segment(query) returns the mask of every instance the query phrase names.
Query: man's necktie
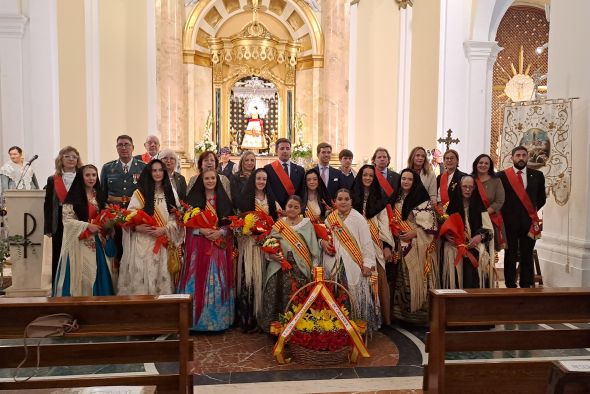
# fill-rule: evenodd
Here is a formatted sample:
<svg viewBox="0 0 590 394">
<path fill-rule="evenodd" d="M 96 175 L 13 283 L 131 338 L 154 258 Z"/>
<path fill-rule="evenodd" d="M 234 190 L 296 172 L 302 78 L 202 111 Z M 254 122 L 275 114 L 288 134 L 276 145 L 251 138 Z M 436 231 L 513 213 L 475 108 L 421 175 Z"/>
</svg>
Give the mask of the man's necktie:
<svg viewBox="0 0 590 394">
<path fill-rule="evenodd" d="M 321 177 L 325 185 L 327 186 L 329 181 L 328 176 L 328 168 L 326 167 L 322 167 L 321 170 Z"/>
<path fill-rule="evenodd" d="M 522 171 L 520 170 L 518 171 L 517 172 L 518 179 L 520 183 L 523 187 L 524 189 L 524 183 L 522 175 Z"/>
<path fill-rule="evenodd" d="M 284 169 L 287 174 L 288 176 L 289 174 L 289 168 L 287 163 L 283 163 L 282 165 Z"/>
<path fill-rule="evenodd" d="M 123 170 L 124 174 L 127 174 L 129 170 L 128 165 L 124 164 L 126 165 L 123 165 Z"/>
</svg>

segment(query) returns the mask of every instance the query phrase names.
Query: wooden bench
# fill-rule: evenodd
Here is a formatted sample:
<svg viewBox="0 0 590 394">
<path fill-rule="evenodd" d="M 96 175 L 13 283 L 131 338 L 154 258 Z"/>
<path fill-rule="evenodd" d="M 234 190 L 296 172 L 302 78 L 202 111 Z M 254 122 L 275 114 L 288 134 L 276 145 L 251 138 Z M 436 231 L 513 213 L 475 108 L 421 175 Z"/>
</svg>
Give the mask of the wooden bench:
<svg viewBox="0 0 590 394">
<path fill-rule="evenodd" d="M 531 289 L 471 289 L 463 292 L 457 291 L 434 290 L 430 291 L 430 331 L 427 335 L 426 349 L 429 354 L 428 364 L 425 368 L 423 386 L 424 391 L 428 393 L 546 393 L 553 360 L 500 361 L 492 359 L 486 360 L 463 360 L 445 361 L 445 352 L 471 352 L 486 351 L 590 348 L 590 329 L 523 330 L 451 331 L 446 330 L 501 324 L 533 324 L 590 323 L 590 289 L 572 288 L 536 288 Z"/>
<path fill-rule="evenodd" d="M 6 390 L 100 386 L 157 386 L 157 393 L 193 393 L 192 375 L 188 372 L 188 361 L 192 359 L 193 351 L 189 333 L 192 317 L 190 296 L 171 296 L 63 297 L 57 298 L 36 297 L 32 298 L 0 298 L 0 339 L 22 339 L 25 327 L 38 316 L 65 312 L 76 318 L 79 325 L 78 331 L 66 334 L 66 338 L 148 336 L 131 341 L 113 340 L 105 342 L 83 343 L 63 341 L 41 344 L 40 367 L 60 366 L 126 364 L 164 362 L 178 362 L 179 372 L 170 374 L 155 374 L 120 376 L 102 376 L 98 374 L 86 377 L 53 377 L 34 378 L 26 382 L 0 382 L 0 389 Z M 1 344 L 0 349 L 0 368 L 15 368 L 24 356 L 23 345 Z M 36 340 L 29 340 L 29 357 L 24 367 L 36 367 Z M 164 334 L 178 335 L 178 338 L 167 340 L 153 339 Z"/>
</svg>

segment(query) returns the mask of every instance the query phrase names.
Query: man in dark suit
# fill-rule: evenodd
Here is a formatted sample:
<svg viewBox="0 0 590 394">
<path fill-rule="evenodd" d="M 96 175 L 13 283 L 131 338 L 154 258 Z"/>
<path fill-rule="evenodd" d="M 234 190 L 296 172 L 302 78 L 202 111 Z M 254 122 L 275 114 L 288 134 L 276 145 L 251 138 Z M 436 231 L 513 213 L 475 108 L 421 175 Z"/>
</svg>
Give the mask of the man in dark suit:
<svg viewBox="0 0 590 394">
<path fill-rule="evenodd" d="M 390 163 L 391 157 L 387 149 L 382 147 L 378 147 L 375 151 L 372 157 L 372 162 L 375 167 L 375 171 L 380 174 L 376 174 L 381 186 L 383 192 L 387 197 L 391 197 L 395 190 L 398 186 L 400 178 L 399 173 L 388 169 Z M 391 188 L 383 187 L 387 185 L 382 185 L 382 179 L 386 179 Z"/>
<path fill-rule="evenodd" d="M 332 147 L 329 143 L 323 142 L 318 145 L 316 151 L 318 159 L 318 164 L 316 167 L 328 191 L 329 197 L 332 202 L 334 200 L 337 192 L 342 187 L 341 177 L 342 173 L 335 168 L 329 165 L 332 151 Z"/>
<path fill-rule="evenodd" d="M 437 180 L 438 200 L 444 204 L 448 203 L 449 197 L 452 193 L 452 192 L 459 183 L 462 177 L 467 175 L 458 169 L 459 161 L 458 152 L 452 149 L 448 149 L 443 156 L 445 171 L 437 176 Z M 447 182 L 441 185 L 441 179 L 443 179 Z"/>
<path fill-rule="evenodd" d="M 155 135 L 148 135 L 144 144 L 146 150 L 143 154 L 134 156 L 134 158 L 143 162 L 147 164 L 154 159 L 159 158 L 160 145 L 159 138 Z"/>
<path fill-rule="evenodd" d="M 516 261 L 520 262 L 520 275 L 519 284 L 521 288 L 534 287 L 533 251 L 536 241 L 540 237 L 541 225 L 536 212 L 543 207 L 546 201 L 545 180 L 542 172 L 525 167 L 528 161 L 528 150 L 521 145 L 512 150 L 512 156 L 513 166 L 499 173 L 505 192 L 505 201 L 501 210 L 505 225 L 508 247 L 506 251 L 504 262 L 504 271 L 506 287 L 516 288 Z"/>
<path fill-rule="evenodd" d="M 284 210 L 288 197 L 294 194 L 301 195 L 304 179 L 304 171 L 303 167 L 291 162 L 291 141 L 285 138 L 279 138 L 276 142 L 276 153 L 279 159 L 271 164 L 267 164 L 264 168 L 268 175 L 268 182 L 277 202 Z"/>
<path fill-rule="evenodd" d="M 223 175 L 230 179 L 232 174 L 235 172 L 235 163 L 230 160 L 230 156 L 231 152 L 228 147 L 223 147 L 220 151 L 220 155 L 219 157 L 220 161 L 219 165 L 217 169 L 218 174 Z"/>
</svg>

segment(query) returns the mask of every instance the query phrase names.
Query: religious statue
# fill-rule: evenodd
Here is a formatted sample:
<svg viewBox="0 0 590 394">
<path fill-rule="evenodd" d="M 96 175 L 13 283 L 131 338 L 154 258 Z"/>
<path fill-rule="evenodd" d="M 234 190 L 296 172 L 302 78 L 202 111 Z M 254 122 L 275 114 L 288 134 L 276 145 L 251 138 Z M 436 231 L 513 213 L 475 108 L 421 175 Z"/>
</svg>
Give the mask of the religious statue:
<svg viewBox="0 0 590 394">
<path fill-rule="evenodd" d="M 263 120 L 259 118 L 258 107 L 254 106 L 251 115 L 250 119 L 248 119 L 248 124 L 244 134 L 241 145 L 241 150 L 252 150 L 256 151 L 260 150 L 264 150 L 266 146 L 264 132 L 264 124 Z"/>
</svg>

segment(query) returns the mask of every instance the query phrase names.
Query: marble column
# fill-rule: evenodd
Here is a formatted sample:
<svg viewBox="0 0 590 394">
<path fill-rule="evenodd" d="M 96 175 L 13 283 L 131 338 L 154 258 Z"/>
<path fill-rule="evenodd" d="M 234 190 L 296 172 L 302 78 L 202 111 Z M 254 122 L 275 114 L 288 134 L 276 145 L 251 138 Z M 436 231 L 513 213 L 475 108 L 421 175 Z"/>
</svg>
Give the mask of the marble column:
<svg viewBox="0 0 590 394">
<path fill-rule="evenodd" d="M 324 67 L 321 72 L 320 97 L 320 109 L 321 117 L 319 135 L 319 140 L 328 142 L 332 145 L 334 154 L 347 147 L 348 123 L 348 82 L 349 23 L 350 1 L 329 1 L 322 2 L 321 23 L 325 40 Z"/>
<path fill-rule="evenodd" d="M 466 153 L 464 163 L 470 162 L 468 157 L 475 158 L 476 154 L 473 152 L 489 152 L 490 148 L 491 116 L 492 84 L 493 66 L 496 60 L 497 55 L 503 48 L 499 47 L 497 42 L 477 41 L 465 41 L 463 44 L 464 52 L 469 64 L 468 69 L 467 120 L 466 132 L 462 137 L 464 138 L 460 146 L 461 152 Z"/>
<path fill-rule="evenodd" d="M 185 70 L 183 66 L 182 45 L 182 37 L 184 21 L 184 0 L 156 0 L 156 43 L 157 47 L 156 58 L 157 116 L 158 133 L 161 140 L 161 146 L 170 148 L 182 154 L 186 152 L 187 132 L 187 99 L 185 78 Z"/>
</svg>

